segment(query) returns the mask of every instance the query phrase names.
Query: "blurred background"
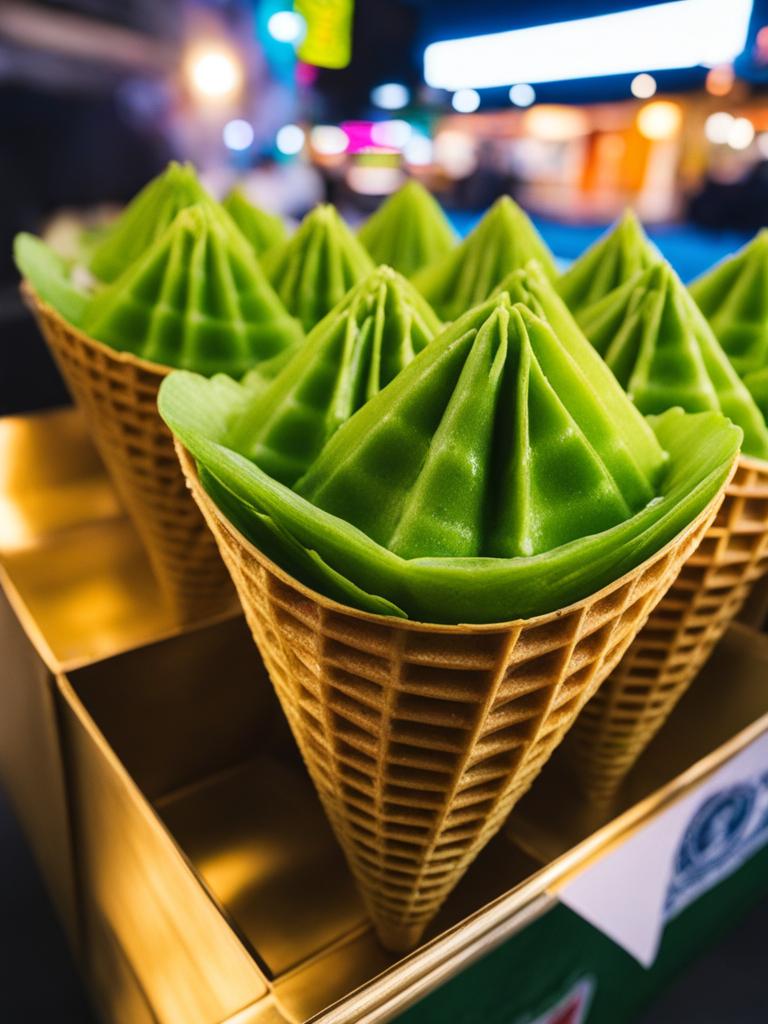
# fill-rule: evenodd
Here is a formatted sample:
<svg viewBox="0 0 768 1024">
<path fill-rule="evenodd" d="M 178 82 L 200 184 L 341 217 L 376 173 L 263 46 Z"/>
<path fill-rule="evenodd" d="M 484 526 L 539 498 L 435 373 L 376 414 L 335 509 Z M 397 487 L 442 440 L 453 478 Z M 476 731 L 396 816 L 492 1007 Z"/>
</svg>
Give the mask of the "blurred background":
<svg viewBox="0 0 768 1024">
<path fill-rule="evenodd" d="M 565 260 L 575 257 L 629 202 L 636 208 L 667 257 L 688 280 L 735 247 L 768 220 L 768 0 L 601 0 L 517 2 L 506 0 L 213 0 L 6 0 L 0 6 L 0 317 L 7 327 L 0 366 L 0 412 L 20 411 L 65 400 L 62 386 L 19 302 L 11 254 L 11 238 L 19 229 L 53 233 L 62 249 L 77 220 L 98 224 L 173 158 L 193 160 L 216 194 L 241 178 L 254 202 L 297 219 L 322 198 L 335 202 L 354 224 L 412 174 L 439 196 L 462 233 L 500 193 L 511 193 L 531 214 L 556 255 Z"/>
</svg>

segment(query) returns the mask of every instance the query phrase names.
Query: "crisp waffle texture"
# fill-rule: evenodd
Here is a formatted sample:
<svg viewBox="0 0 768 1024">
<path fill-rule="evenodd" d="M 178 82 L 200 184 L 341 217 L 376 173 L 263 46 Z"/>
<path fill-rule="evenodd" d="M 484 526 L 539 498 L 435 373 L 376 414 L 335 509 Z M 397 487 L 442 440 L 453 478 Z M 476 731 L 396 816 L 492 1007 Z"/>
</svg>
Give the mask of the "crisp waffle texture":
<svg viewBox="0 0 768 1024">
<path fill-rule="evenodd" d="M 645 563 L 590 598 L 550 615 L 493 626 L 432 626 L 359 612 L 315 594 L 274 565 L 230 524 L 200 485 L 191 456 L 181 445 L 176 446 L 192 491 L 217 539 L 236 586 L 251 629 L 308 768 L 384 946 L 394 950 L 412 949 L 450 891 L 532 782 L 581 709 L 613 667 L 711 523 L 721 498 L 722 491 L 679 536 Z"/>
<path fill-rule="evenodd" d="M 584 709 L 568 739 L 567 752 L 581 786 L 591 797 L 599 799 L 612 796 L 708 659 L 713 648 L 746 599 L 753 584 L 768 571 L 768 462 L 741 457 L 716 519 L 699 546 L 686 561 L 678 577 L 629 648 L 623 660 Z"/>
<path fill-rule="evenodd" d="M 30 288 L 24 287 L 25 297 L 35 314 L 42 331 L 71 392 L 86 417 L 94 441 L 148 553 L 155 574 L 178 619 L 185 622 L 197 621 L 236 607 L 236 596 L 209 530 L 187 490 L 174 450 L 171 434 L 157 412 L 157 392 L 167 369 L 144 361 L 130 354 L 117 352 L 93 340 L 65 322 L 53 309 L 38 299 Z"/>
</svg>

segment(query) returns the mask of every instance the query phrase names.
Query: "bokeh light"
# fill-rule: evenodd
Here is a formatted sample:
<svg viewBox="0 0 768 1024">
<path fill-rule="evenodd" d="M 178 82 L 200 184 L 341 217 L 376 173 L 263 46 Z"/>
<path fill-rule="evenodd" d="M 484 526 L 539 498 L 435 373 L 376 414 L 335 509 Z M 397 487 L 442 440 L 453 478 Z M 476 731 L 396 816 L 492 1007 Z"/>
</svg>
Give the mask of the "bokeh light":
<svg viewBox="0 0 768 1024">
<path fill-rule="evenodd" d="M 225 144 L 230 150 L 237 151 L 242 151 L 247 149 L 253 144 L 254 138 L 254 131 L 252 125 L 247 121 L 243 119 L 233 119 L 225 124 L 223 131 L 223 139 Z"/>
<path fill-rule="evenodd" d="M 407 87 L 401 83 L 393 82 L 381 84 L 373 89 L 370 97 L 373 104 L 381 109 L 390 110 L 398 110 L 408 105 L 410 98 L 410 93 Z"/>
<path fill-rule="evenodd" d="M 525 131 L 535 139 L 546 141 L 566 141 L 588 134 L 590 127 L 588 116 L 583 110 L 574 107 L 553 105 L 535 107 L 525 113 L 523 123 Z"/>
<path fill-rule="evenodd" d="M 438 134 L 434 142 L 434 159 L 448 177 L 456 179 L 468 177 L 477 167 L 477 157 L 474 140 L 471 136 L 461 131 L 446 129 Z"/>
<path fill-rule="evenodd" d="M 707 74 L 705 82 L 706 90 L 713 96 L 721 97 L 729 94 L 733 87 L 735 80 L 735 74 L 732 65 L 719 65 L 710 69 Z"/>
<path fill-rule="evenodd" d="M 734 118 L 730 113 L 723 111 L 719 111 L 708 116 L 705 123 L 705 137 L 712 143 L 716 145 L 723 145 L 727 143 L 729 134 Z"/>
<path fill-rule="evenodd" d="M 317 125 L 310 131 L 310 141 L 312 146 L 318 154 L 329 156 L 340 155 L 347 150 L 349 143 L 349 138 L 342 128 L 332 125 Z"/>
<path fill-rule="evenodd" d="M 633 78 L 630 84 L 630 90 L 633 96 L 639 99 L 647 99 L 655 95 L 657 88 L 657 83 L 654 77 L 647 73 L 640 73 Z"/>
<path fill-rule="evenodd" d="M 301 127 L 295 124 L 287 124 L 278 129 L 275 142 L 277 150 L 285 155 L 295 155 L 301 152 L 305 143 L 305 133 Z"/>
<path fill-rule="evenodd" d="M 243 73 L 241 64 L 231 51 L 222 47 L 196 50 L 188 56 L 185 67 L 191 88 L 202 99 L 222 100 L 234 96 L 242 86 Z"/>
<path fill-rule="evenodd" d="M 646 138 L 653 141 L 664 141 L 675 137 L 679 132 L 682 125 L 682 110 L 678 104 L 670 101 L 658 100 L 643 106 L 638 114 L 637 121 L 638 132 Z"/>
<path fill-rule="evenodd" d="M 535 102 L 536 96 L 535 90 L 531 85 L 524 83 L 519 83 L 512 86 L 509 91 L 509 98 L 513 105 L 520 107 L 527 107 L 531 105 Z"/>
<path fill-rule="evenodd" d="M 755 130 L 751 121 L 744 117 L 738 117 L 733 119 L 728 132 L 727 143 L 731 148 L 738 150 L 747 149 L 753 141 L 755 136 Z"/>
<path fill-rule="evenodd" d="M 425 135 L 413 133 L 404 148 L 404 156 L 406 161 L 413 166 L 427 166 L 431 164 L 433 160 L 433 142 Z"/>
<path fill-rule="evenodd" d="M 371 128 L 371 140 L 375 145 L 396 149 L 402 149 L 407 143 L 412 133 L 411 126 L 407 121 L 396 119 L 374 123 Z"/>
<path fill-rule="evenodd" d="M 460 113 L 470 113 L 476 111 L 480 105 L 480 94 L 474 89 L 469 88 L 457 90 L 453 95 L 451 102 L 454 109 Z"/>
<path fill-rule="evenodd" d="M 285 10 L 273 13 L 267 23 L 267 30 L 274 39 L 280 42 L 295 44 L 299 42 L 305 34 L 306 26 L 304 19 L 301 15 L 293 11 Z"/>
</svg>

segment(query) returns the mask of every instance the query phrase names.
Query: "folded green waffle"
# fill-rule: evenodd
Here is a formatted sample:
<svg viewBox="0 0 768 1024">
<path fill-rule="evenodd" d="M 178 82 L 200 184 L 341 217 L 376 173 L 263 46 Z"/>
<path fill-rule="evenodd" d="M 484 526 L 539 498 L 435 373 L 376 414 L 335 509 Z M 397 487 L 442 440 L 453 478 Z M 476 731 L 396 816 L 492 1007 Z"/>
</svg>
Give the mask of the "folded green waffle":
<svg viewBox="0 0 768 1024">
<path fill-rule="evenodd" d="M 252 246 L 257 256 L 262 256 L 268 251 L 285 242 L 287 234 L 284 222 L 281 217 L 271 214 L 251 203 L 241 188 L 237 187 L 230 191 L 222 204 L 240 230 Z"/>
<path fill-rule="evenodd" d="M 483 301 L 493 292 L 508 273 L 524 265 L 532 258 L 538 259 L 546 274 L 553 280 L 556 276 L 555 265 L 551 254 L 526 214 L 507 195 L 496 202 L 462 243 L 440 260 L 415 274 L 412 281 L 444 321 L 454 320 L 473 306 Z"/>
<path fill-rule="evenodd" d="M 438 202 L 418 181 L 411 180 L 384 202 L 359 230 L 358 237 L 376 264 L 389 265 L 407 277 L 447 255 L 456 246 L 456 237 Z"/>
<path fill-rule="evenodd" d="M 762 229 L 752 241 L 733 256 L 723 261 L 691 284 L 689 289 L 737 371 L 742 376 L 754 373 L 768 367 L 768 229 Z"/>
<path fill-rule="evenodd" d="M 264 553 L 305 584 L 357 608 L 437 623 L 492 623 L 547 613 L 594 593 L 649 558 L 694 519 L 723 485 L 741 442 L 741 431 L 715 411 L 692 416 L 676 409 L 647 422 L 609 374 L 594 374 L 596 356 L 578 335 L 558 337 L 552 326 L 504 291 L 451 324 L 387 385 L 338 428 L 291 490 L 231 445 L 232 422 L 241 409 L 242 389 L 220 377 L 209 381 L 189 373 L 171 373 L 161 388 L 159 408 L 168 425 L 197 460 L 202 483 L 231 522 Z"/>
<path fill-rule="evenodd" d="M 310 333 L 306 341 L 267 388 L 254 397 L 252 380 L 247 376 L 243 385 L 242 410 L 233 420 L 225 438 L 228 446 L 247 456 L 280 481 L 291 485 L 304 473 L 329 438 L 352 414 L 386 385 L 431 341 L 441 326 L 434 313 L 409 282 L 388 267 L 380 267 L 359 283 Z"/>
<path fill-rule="evenodd" d="M 592 304 L 603 299 L 614 290 L 633 278 L 641 271 L 661 261 L 661 255 L 645 234 L 635 214 L 629 208 L 614 226 L 595 243 L 561 275 L 557 283 L 558 291 L 579 323 Z"/>
<path fill-rule="evenodd" d="M 679 406 L 690 412 L 719 409 L 744 431 L 744 454 L 768 459 L 768 429 L 762 415 L 719 344 L 706 320 L 669 264 L 663 262 L 650 267 L 591 307 L 582 317 L 581 324 L 587 337 L 601 354 L 637 407 L 645 414 L 660 413 L 674 406 Z"/>
<path fill-rule="evenodd" d="M 211 204 L 215 202 L 201 184 L 192 165 L 171 162 L 163 173 L 152 180 L 137 194 L 90 252 L 89 268 L 96 278 L 105 282 L 113 282 L 137 259 L 145 253 L 157 238 L 165 232 L 180 211 L 192 205 Z"/>
<path fill-rule="evenodd" d="M 274 361 L 304 338 L 299 324 L 289 316 L 268 283 L 250 246 L 221 207 L 211 200 L 181 210 L 160 236 L 113 282 L 88 294 L 71 283 L 68 266 L 37 239 L 27 235 L 18 236 L 15 249 L 18 267 L 40 297 L 60 312 L 71 324 L 98 341 L 156 363 L 193 370 L 206 375 L 223 372 L 238 378 L 261 361 Z"/>
<path fill-rule="evenodd" d="M 343 221 L 334 207 L 329 205 L 319 205 L 305 217 L 295 234 L 288 241 L 267 253 L 263 259 L 263 266 L 272 285 L 290 313 L 298 319 L 306 331 L 311 330 L 344 296 L 350 289 L 375 268 L 371 258 Z"/>
<path fill-rule="evenodd" d="M 761 412 L 765 420 L 768 422 L 768 366 L 745 375 L 743 381 Z"/>
</svg>

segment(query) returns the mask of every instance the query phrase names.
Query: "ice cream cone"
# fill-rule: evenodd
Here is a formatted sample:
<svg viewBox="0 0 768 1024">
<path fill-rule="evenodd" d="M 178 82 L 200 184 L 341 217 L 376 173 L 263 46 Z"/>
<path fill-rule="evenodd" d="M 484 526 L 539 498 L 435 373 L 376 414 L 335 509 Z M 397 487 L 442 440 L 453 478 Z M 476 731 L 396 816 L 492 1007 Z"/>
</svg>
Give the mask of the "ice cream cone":
<svg viewBox="0 0 768 1024">
<path fill-rule="evenodd" d="M 683 565 L 679 575 L 630 646 L 624 658 L 586 706 L 568 738 L 567 751 L 580 785 L 594 799 L 612 796 L 701 669 L 732 619 L 737 615 L 753 584 L 768 571 L 768 462 L 741 456 L 716 518 L 701 543 Z"/>
<path fill-rule="evenodd" d="M 469 626 L 432 625 L 358 611 L 317 594 L 274 564 L 232 525 L 201 486 L 192 457 L 177 441 L 177 451 L 190 487 L 218 543 L 286 716 L 383 944 L 395 951 L 412 949 L 452 888 L 533 781 L 582 708 L 614 666 L 714 519 L 722 494 L 722 489 L 687 528 L 641 565 L 590 597 L 550 614 L 501 624 Z"/>
<path fill-rule="evenodd" d="M 86 417 L 94 441 L 145 546 L 160 585 L 179 619 L 184 622 L 195 621 L 236 608 L 236 597 L 214 541 L 196 505 L 189 496 L 174 450 L 171 434 L 157 412 L 157 391 L 169 369 L 104 345 L 68 324 L 52 307 L 41 301 L 29 284 L 22 285 L 24 297 L 36 317 L 48 345 L 73 396 Z"/>
</svg>

